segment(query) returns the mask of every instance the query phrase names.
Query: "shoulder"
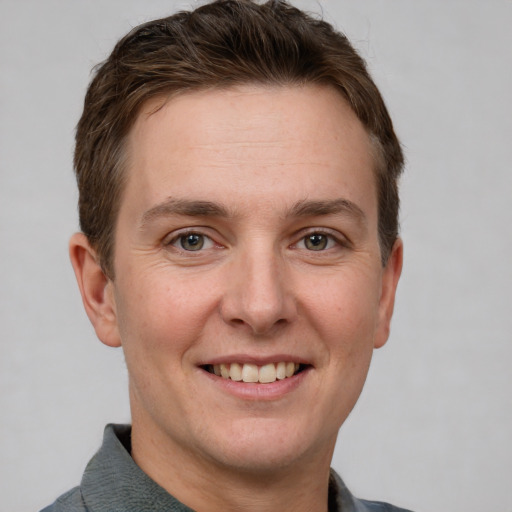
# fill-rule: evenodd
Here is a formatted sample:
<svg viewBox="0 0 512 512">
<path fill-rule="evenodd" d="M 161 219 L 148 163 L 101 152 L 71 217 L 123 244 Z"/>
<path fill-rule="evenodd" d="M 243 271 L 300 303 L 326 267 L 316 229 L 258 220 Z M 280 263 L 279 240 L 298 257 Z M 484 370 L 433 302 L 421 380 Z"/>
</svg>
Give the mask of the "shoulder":
<svg viewBox="0 0 512 512">
<path fill-rule="evenodd" d="M 412 512 L 412 511 L 391 505 L 391 504 L 378 501 L 371 501 L 357 498 L 352 494 L 338 474 L 331 468 L 329 487 L 330 496 L 329 499 L 329 510 L 333 512 Z"/>
<path fill-rule="evenodd" d="M 394 506 L 388 503 L 373 501 L 369 501 L 360 499 L 356 500 L 361 504 L 361 509 L 360 507 L 361 512 L 412 512 L 412 511 Z"/>
<path fill-rule="evenodd" d="M 75 487 L 61 496 L 51 505 L 43 509 L 41 512 L 87 512 L 88 509 L 86 507 L 79 487 Z"/>
</svg>

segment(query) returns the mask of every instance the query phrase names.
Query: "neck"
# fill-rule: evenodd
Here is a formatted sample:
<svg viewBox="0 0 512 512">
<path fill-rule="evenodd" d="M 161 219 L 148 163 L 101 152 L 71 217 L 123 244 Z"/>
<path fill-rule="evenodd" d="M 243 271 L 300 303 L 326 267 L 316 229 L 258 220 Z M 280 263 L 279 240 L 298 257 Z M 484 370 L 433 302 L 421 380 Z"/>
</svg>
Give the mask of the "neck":
<svg viewBox="0 0 512 512">
<path fill-rule="evenodd" d="M 229 512 L 233 511 L 262 512 L 272 511 L 287 512 L 327 512 L 328 506 L 329 464 L 332 453 L 325 457 L 316 457 L 311 460 L 296 461 L 290 465 L 271 470 L 254 470 L 228 467 L 210 460 L 191 457 L 187 450 L 171 442 L 166 436 L 156 432 L 149 433 L 134 422 L 132 433 L 132 457 L 145 473 L 174 497 L 197 512 Z"/>
</svg>

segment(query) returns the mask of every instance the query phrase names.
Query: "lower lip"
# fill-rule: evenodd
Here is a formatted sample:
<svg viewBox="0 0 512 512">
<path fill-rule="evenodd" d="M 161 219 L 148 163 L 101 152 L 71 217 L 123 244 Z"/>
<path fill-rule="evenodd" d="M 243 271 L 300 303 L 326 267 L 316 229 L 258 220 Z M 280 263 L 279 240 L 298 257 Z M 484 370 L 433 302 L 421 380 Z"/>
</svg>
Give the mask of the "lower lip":
<svg viewBox="0 0 512 512">
<path fill-rule="evenodd" d="M 277 400 L 287 395 L 293 391 L 307 378 L 307 374 L 312 370 L 310 366 L 296 375 L 270 383 L 246 383 L 242 381 L 235 381 L 217 376 L 202 369 L 199 370 L 216 386 L 222 390 L 236 397 L 247 400 L 262 401 Z"/>
</svg>

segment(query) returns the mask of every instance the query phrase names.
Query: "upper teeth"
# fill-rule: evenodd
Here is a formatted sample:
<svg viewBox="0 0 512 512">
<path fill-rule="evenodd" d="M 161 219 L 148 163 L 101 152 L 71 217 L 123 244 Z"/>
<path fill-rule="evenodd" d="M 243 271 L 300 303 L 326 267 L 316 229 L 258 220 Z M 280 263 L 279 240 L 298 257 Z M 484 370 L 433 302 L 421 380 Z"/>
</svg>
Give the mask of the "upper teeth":
<svg viewBox="0 0 512 512">
<path fill-rule="evenodd" d="M 270 383 L 293 376 L 300 366 L 298 363 L 290 362 L 280 362 L 278 363 L 272 363 L 261 366 L 249 363 L 241 364 L 237 363 L 213 365 L 213 371 L 216 375 L 226 379 L 230 379 L 236 381 L 242 381 L 248 383 Z"/>
</svg>

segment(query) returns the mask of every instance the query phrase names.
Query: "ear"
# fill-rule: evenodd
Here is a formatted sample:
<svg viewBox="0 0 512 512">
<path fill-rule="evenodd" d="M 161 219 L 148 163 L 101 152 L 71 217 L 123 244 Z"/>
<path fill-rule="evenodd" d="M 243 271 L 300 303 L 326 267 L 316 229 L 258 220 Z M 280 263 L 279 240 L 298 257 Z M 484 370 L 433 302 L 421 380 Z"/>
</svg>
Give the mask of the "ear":
<svg viewBox="0 0 512 512">
<path fill-rule="evenodd" d="M 385 344 L 389 336 L 391 320 L 393 313 L 396 291 L 399 279 L 401 274 L 403 262 L 403 244 L 402 240 L 398 238 L 393 245 L 392 250 L 382 274 L 382 282 L 381 295 L 379 303 L 379 311 L 378 324 L 374 344 L 374 348 L 380 348 Z"/>
<path fill-rule="evenodd" d="M 118 330 L 113 288 L 113 283 L 104 273 L 99 263 L 95 250 L 91 247 L 87 238 L 83 233 L 76 233 L 70 238 L 69 249 L 70 257 L 87 315 L 92 324 L 99 339 L 105 344 L 112 347 L 119 347 L 121 343 Z"/>
</svg>

